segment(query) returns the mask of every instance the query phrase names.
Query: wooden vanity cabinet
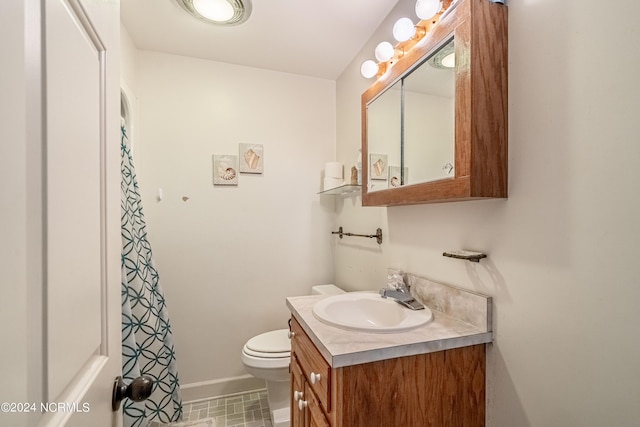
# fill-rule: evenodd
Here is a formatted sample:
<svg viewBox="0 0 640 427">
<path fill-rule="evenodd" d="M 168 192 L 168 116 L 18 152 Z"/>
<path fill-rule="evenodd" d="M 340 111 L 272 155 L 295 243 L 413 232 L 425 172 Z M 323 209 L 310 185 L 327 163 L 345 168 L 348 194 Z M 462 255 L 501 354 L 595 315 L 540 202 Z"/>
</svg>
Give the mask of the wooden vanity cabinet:
<svg viewBox="0 0 640 427">
<path fill-rule="evenodd" d="M 476 345 L 431 353 L 397 358 L 331 369 L 296 319 L 292 316 L 292 352 L 291 367 L 292 375 L 291 418 L 293 427 L 477 427 L 485 426 L 485 344 Z M 302 410 L 293 392 L 304 390 Z M 324 377 L 321 370 L 328 366 L 328 375 Z M 312 383 L 312 374 L 322 375 Z"/>
<path fill-rule="evenodd" d="M 310 387 L 308 382 L 305 387 L 308 405 L 308 415 L 309 421 L 307 424 L 308 427 L 330 427 L 330 423 L 329 423 L 317 397 L 313 392 Z"/>
<path fill-rule="evenodd" d="M 318 398 L 302 373 L 302 369 L 297 358 L 292 357 L 291 364 L 292 383 L 291 422 L 291 426 L 320 427 L 330 427 L 324 411 Z"/>
<path fill-rule="evenodd" d="M 304 407 L 299 407 L 299 400 L 304 400 L 306 380 L 305 380 L 300 367 L 295 357 L 292 355 L 290 364 L 291 378 L 291 418 L 291 426 L 306 426 L 305 420 L 307 411 Z"/>
</svg>

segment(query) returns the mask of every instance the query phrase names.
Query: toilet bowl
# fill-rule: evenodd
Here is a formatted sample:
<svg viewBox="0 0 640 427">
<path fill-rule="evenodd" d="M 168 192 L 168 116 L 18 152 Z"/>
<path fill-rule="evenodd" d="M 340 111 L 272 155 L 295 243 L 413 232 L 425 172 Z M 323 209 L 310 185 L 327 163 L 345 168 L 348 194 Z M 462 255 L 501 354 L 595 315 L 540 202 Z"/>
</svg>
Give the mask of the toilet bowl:
<svg viewBox="0 0 640 427">
<path fill-rule="evenodd" d="M 247 341 L 241 354 L 241 359 L 248 373 L 256 377 L 265 379 L 267 381 L 289 381 L 289 372 L 288 368 L 290 360 L 290 340 L 288 336 L 289 329 L 281 329 L 264 333 L 254 337 Z"/>
<path fill-rule="evenodd" d="M 289 364 L 291 346 L 288 329 L 280 329 L 260 334 L 248 340 L 244 346 L 241 355 L 241 360 L 247 372 L 255 377 L 264 379 L 266 384 L 269 408 L 271 412 L 272 427 L 290 427 L 290 406 L 289 402 L 290 384 Z M 345 292 L 333 285 L 318 285 L 312 287 L 312 294 L 332 295 Z"/>
<path fill-rule="evenodd" d="M 289 329 L 281 329 L 264 333 L 256 336 L 247 341 L 241 353 L 241 359 L 247 372 L 255 377 L 264 379 L 266 384 L 268 401 L 273 427 L 290 427 L 289 402 L 289 388 L 290 381 L 289 377 L 290 349 L 290 340 L 288 336 Z"/>
</svg>

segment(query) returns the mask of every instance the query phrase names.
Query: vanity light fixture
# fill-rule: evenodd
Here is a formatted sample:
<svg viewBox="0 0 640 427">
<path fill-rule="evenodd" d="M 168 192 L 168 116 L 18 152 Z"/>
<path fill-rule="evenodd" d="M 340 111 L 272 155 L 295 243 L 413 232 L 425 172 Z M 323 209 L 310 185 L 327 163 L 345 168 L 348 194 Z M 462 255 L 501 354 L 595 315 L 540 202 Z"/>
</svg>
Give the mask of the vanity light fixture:
<svg viewBox="0 0 640 427">
<path fill-rule="evenodd" d="M 375 61 L 371 60 L 367 60 L 362 63 L 361 68 L 361 75 L 366 78 L 371 78 L 377 75 L 379 68 L 378 64 Z"/>
<path fill-rule="evenodd" d="M 402 42 L 409 40 L 416 35 L 416 28 L 413 23 L 411 19 L 405 17 L 401 18 L 394 24 L 392 32 L 394 37 L 397 41 Z"/>
<path fill-rule="evenodd" d="M 427 20 L 432 18 L 441 10 L 443 6 L 443 2 L 440 0 L 417 0 L 415 7 L 416 14 L 419 18 L 423 20 Z"/>
<path fill-rule="evenodd" d="M 376 59 L 380 62 L 384 62 L 388 61 L 393 58 L 394 54 L 395 54 L 395 50 L 392 44 L 385 41 L 378 44 L 375 50 L 375 55 Z"/>
<path fill-rule="evenodd" d="M 450 9 L 457 0 L 416 0 L 415 9 L 416 14 L 421 21 L 418 25 L 414 25 L 413 21 L 407 17 L 400 18 L 394 25 L 392 30 L 393 36 L 398 43 L 395 47 L 390 43 L 385 41 L 378 44 L 375 50 L 375 56 L 378 61 L 368 60 L 363 63 L 361 67 L 361 73 L 364 78 L 372 78 L 385 72 L 392 66 L 395 58 L 399 58 L 412 48 L 414 44 L 419 42 L 436 22 L 445 11 Z M 432 60 L 432 65 L 441 68 L 454 68 L 455 64 L 455 56 L 451 55 L 450 57 L 442 57 L 437 66 Z M 504 0 L 488 0 L 492 2 L 504 2 Z"/>
<path fill-rule="evenodd" d="M 249 17 L 251 12 L 251 4 L 250 0 L 177 0 L 182 7 L 193 16 L 203 21 L 217 25 L 236 25 L 246 21 Z"/>
</svg>

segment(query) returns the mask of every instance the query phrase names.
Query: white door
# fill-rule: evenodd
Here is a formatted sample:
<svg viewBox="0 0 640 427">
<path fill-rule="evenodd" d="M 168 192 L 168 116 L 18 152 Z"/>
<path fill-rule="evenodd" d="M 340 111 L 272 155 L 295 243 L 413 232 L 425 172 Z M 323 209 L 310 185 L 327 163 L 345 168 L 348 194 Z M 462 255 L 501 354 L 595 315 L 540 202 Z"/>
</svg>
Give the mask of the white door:
<svg viewBox="0 0 640 427">
<path fill-rule="evenodd" d="M 46 171 L 46 322 L 46 394 L 48 403 L 70 403 L 63 411 L 46 413 L 41 425 L 112 426 L 121 418 L 121 412 L 114 413 L 110 407 L 114 379 L 121 371 L 120 249 L 119 86 L 119 6 L 116 0 L 46 0 L 45 15 Z"/>
<path fill-rule="evenodd" d="M 111 411 L 111 397 L 114 380 L 121 370 L 119 144 L 119 0 L 3 0 L 5 9 L 19 19 L 0 18 L 0 26 L 17 36 L 15 42 L 23 52 L 24 65 L 14 63 L 9 66 L 16 84 L 24 87 L 2 100 L 2 111 L 14 115 L 19 140 L 6 142 L 23 148 L 7 148 L 16 158 L 2 158 L 2 165 L 11 169 L 16 186 L 5 185 L 2 192 L 17 195 L 1 214 L 15 220 L 11 241 L 2 242 L 3 253 L 14 253 L 8 245 L 17 245 L 17 265 L 5 267 L 14 271 L 11 285 L 17 298 L 7 311 L 14 317 L 13 327 L 19 331 L 9 343 L 23 359 L 17 358 L 9 368 L 16 371 L 7 387 L 12 389 L 2 397 L 14 405 L 15 413 L 2 410 L 0 425 L 107 427 L 121 425 L 121 412 Z M 19 220 L 18 213 L 25 213 L 24 221 Z M 21 59 L 14 50 L 12 60 Z"/>
</svg>

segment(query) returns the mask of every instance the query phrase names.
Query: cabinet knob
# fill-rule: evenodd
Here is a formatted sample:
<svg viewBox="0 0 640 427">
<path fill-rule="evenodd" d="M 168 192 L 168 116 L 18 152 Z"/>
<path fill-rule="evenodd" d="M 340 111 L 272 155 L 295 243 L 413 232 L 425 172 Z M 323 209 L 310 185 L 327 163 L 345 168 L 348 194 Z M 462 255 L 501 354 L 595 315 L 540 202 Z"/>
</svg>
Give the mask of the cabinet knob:
<svg viewBox="0 0 640 427">
<path fill-rule="evenodd" d="M 294 335 L 295 337 L 295 332 L 291 331 L 288 332 L 288 337 L 289 339 L 293 339 Z"/>
<path fill-rule="evenodd" d="M 301 391 L 294 391 L 294 401 L 297 401 L 302 398 L 304 393 Z"/>
<path fill-rule="evenodd" d="M 315 384 L 320 382 L 321 378 L 321 374 L 319 373 L 317 373 L 311 372 L 310 376 L 310 380 L 311 384 Z"/>
<path fill-rule="evenodd" d="M 307 401 L 302 400 L 298 400 L 298 406 L 299 410 L 303 411 L 305 407 L 306 408 L 308 404 Z"/>
</svg>

